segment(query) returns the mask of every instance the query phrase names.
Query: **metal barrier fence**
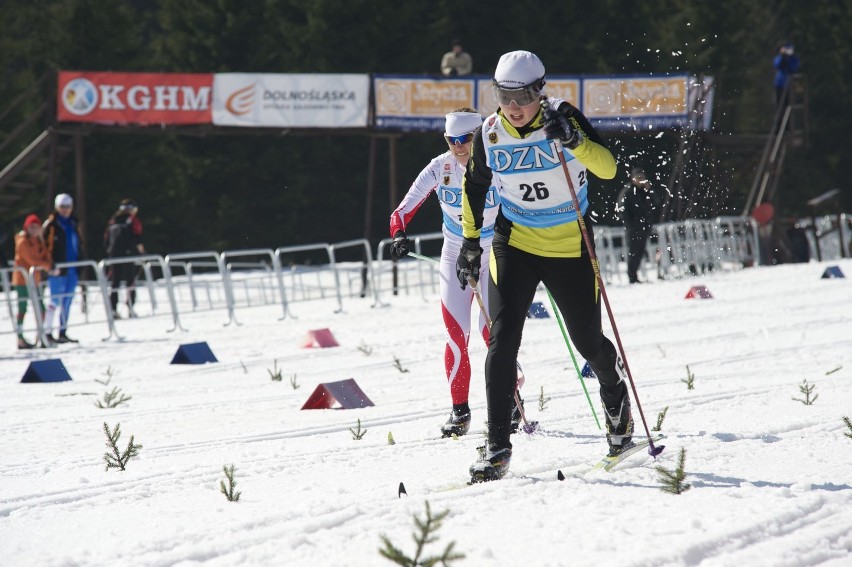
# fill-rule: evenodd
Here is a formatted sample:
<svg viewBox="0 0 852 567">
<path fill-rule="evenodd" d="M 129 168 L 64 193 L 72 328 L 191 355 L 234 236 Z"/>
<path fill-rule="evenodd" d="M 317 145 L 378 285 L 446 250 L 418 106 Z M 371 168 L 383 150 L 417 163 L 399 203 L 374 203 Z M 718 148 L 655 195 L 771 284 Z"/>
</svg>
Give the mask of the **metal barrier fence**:
<svg viewBox="0 0 852 567">
<path fill-rule="evenodd" d="M 805 234 L 808 241 L 810 257 L 820 260 L 827 260 L 852 257 L 852 216 L 843 213 L 836 215 L 828 215 L 820 217 L 798 219 L 796 226 L 806 229 Z"/>
<path fill-rule="evenodd" d="M 729 268 L 738 266 L 750 266 L 759 264 L 759 240 L 758 225 L 754 218 L 746 216 L 719 216 L 714 220 L 721 263 Z"/>
<path fill-rule="evenodd" d="M 142 268 L 145 288 L 148 293 L 148 316 L 157 316 L 158 296 L 166 296 L 170 309 L 173 325 L 167 332 L 172 332 L 178 329 L 184 330 L 180 321 L 180 313 L 175 295 L 175 288 L 170 269 L 166 260 L 160 256 L 151 254 L 124 258 L 113 258 L 101 260 L 97 266 L 98 270 L 104 277 L 108 285 L 110 280 L 110 269 L 114 266 L 130 264 Z M 116 316 L 108 302 L 105 307 L 111 330 L 119 339 L 121 338 L 115 330 L 115 322 Z M 138 317 L 138 306 L 140 302 L 137 297 L 137 301 L 131 308 L 128 300 L 128 317 Z M 155 279 L 153 273 L 153 267 L 158 268 L 161 275 L 160 279 Z M 125 293 L 129 295 L 129 290 L 125 281 Z M 117 294 L 120 290 L 116 289 L 111 291 Z"/>
<path fill-rule="evenodd" d="M 109 334 L 102 340 L 123 339 L 117 328 L 129 329 L 133 322 L 115 318 L 110 301 L 110 290 L 109 273 L 114 266 L 130 264 L 137 266 L 139 291 L 130 318 L 169 317 L 172 326 L 166 331 L 185 330 L 180 319 L 196 312 L 225 310 L 228 318 L 224 325 L 238 324 L 236 311 L 262 305 L 281 304 L 281 320 L 297 317 L 291 310 L 292 305 L 335 297 L 337 313 L 344 311 L 344 299 L 371 297 L 373 307 L 386 305 L 382 296 L 418 293 L 425 299 L 439 291 L 439 264 L 407 258 L 397 262 L 386 258 L 392 239 L 386 238 L 377 245 L 374 256 L 367 239 L 263 249 L 236 250 L 221 252 L 205 251 L 108 259 L 96 263 L 90 260 L 58 264 L 59 268 L 76 267 L 91 279 L 82 279 L 72 295 L 72 311 L 80 310 L 68 319 L 68 327 L 104 326 Z M 656 225 L 647 247 L 649 257 L 655 261 L 660 277 L 681 277 L 701 271 L 734 269 L 758 263 L 757 226 L 751 217 L 719 217 L 712 221 L 698 220 Z M 16 333 L 17 296 L 11 285 L 11 276 L 15 271 L 24 275 L 32 316 L 25 317 L 23 331 L 44 342 L 48 330 L 44 329 L 41 301 L 61 299 L 48 296 L 45 283 L 35 284 L 34 269 L 27 271 L 14 267 L 0 269 L 0 282 L 6 309 L 0 309 L 0 336 Z M 602 274 L 608 282 L 626 281 L 627 235 L 622 227 L 595 226 L 594 233 Z M 443 239 L 441 232 L 409 236 L 417 253 L 438 257 Z M 852 235 L 852 230 L 841 230 L 841 235 Z M 643 262 L 643 269 L 647 270 L 653 262 Z M 8 315 L 9 323 L 1 321 Z"/>
<path fill-rule="evenodd" d="M 429 293 L 437 293 L 440 274 L 438 265 L 417 260 L 413 258 L 408 258 L 398 261 L 384 260 L 385 251 L 389 249 L 392 238 L 384 238 L 378 245 L 376 251 L 376 266 L 375 270 L 377 283 L 376 291 L 380 293 L 389 292 L 396 296 L 401 292 L 408 294 L 417 289 L 425 300 Z M 443 244 L 443 235 L 440 231 L 419 235 L 413 235 L 409 237 L 412 242 L 414 252 L 425 255 L 425 248 L 429 247 L 435 257 L 440 257 L 440 247 L 431 246 L 431 242 Z"/>
</svg>

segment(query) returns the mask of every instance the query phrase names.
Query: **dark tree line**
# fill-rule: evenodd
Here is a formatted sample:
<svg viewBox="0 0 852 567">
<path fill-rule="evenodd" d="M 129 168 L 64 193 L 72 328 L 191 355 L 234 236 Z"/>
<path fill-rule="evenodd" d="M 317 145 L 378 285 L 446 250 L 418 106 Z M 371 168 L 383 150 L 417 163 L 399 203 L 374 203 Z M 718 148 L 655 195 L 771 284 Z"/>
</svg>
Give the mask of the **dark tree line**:
<svg viewBox="0 0 852 567">
<path fill-rule="evenodd" d="M 162 72 L 437 73 L 439 60 L 452 38 L 461 38 L 474 59 L 474 73 L 491 73 L 500 53 L 523 48 L 538 53 L 551 73 L 598 74 L 687 71 L 712 75 L 717 79 L 714 130 L 725 135 L 768 130 L 773 109 L 772 58 L 783 40 L 794 40 L 809 84 L 811 145 L 789 153 L 776 205 L 783 215 L 805 214 L 804 201 L 831 188 L 844 189 L 843 208 L 852 210 L 845 167 L 852 145 L 852 46 L 847 26 L 852 17 L 852 1 L 691 2 L 670 0 L 539 3 L 499 0 L 484 5 L 440 0 L 428 3 L 357 0 L 110 0 L 5 0 L 0 6 L 0 92 L 4 101 L 13 100 L 43 75 L 59 69 Z M 139 202 L 149 250 L 156 252 L 276 246 L 362 237 L 369 142 L 367 136 L 184 136 L 152 130 L 130 134 L 114 131 L 85 137 L 89 253 L 99 257 L 102 226 L 122 197 L 131 196 Z M 667 182 L 676 139 L 668 135 L 662 139 L 607 136 L 621 164 L 617 180 L 594 186 L 593 207 L 606 218 L 612 196 L 626 179 L 629 165 L 642 165 Z M 445 148 L 439 135 L 410 134 L 400 138 L 397 194 L 400 198 L 421 167 Z M 717 156 L 724 180 L 732 189 L 731 212 L 737 212 L 750 185 L 760 150 L 729 150 Z M 386 143 L 380 141 L 372 227 L 368 231 L 374 242 L 386 234 L 389 210 Z M 0 123 L 0 140 L 44 98 L 37 96 Z M 439 214 L 434 202 L 417 218 L 418 233 L 438 230 Z M 73 159 L 67 156 L 60 165 L 59 189 L 73 193 Z M 23 217 L 18 212 L 0 219 L 9 231 L 18 229 Z M 15 146 L 0 151 L 0 167 L 4 167 L 23 147 Z M 43 189 L 29 197 L 34 211 L 43 211 Z"/>
</svg>

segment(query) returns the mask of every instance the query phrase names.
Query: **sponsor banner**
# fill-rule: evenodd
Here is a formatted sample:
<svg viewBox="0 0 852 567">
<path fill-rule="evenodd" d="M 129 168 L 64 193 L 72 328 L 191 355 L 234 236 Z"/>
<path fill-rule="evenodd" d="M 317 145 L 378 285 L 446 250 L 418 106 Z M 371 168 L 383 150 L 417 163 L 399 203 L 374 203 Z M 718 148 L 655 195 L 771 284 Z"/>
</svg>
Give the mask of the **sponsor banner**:
<svg viewBox="0 0 852 567">
<path fill-rule="evenodd" d="M 439 79 L 383 76 L 374 78 L 375 106 L 375 127 L 380 128 L 423 130 L 443 130 L 446 114 L 462 107 L 475 107 L 475 80 L 462 78 L 443 80 Z"/>
<path fill-rule="evenodd" d="M 545 93 L 548 97 L 560 98 L 565 100 L 579 109 L 581 108 L 580 91 L 580 86 L 581 82 L 579 79 L 557 78 L 546 78 Z"/>
<path fill-rule="evenodd" d="M 474 107 L 484 118 L 495 112 L 498 108 L 498 103 L 491 78 L 476 79 L 477 95 L 477 103 Z"/>
<path fill-rule="evenodd" d="M 676 117 L 683 120 L 687 113 L 687 92 L 688 76 L 661 77 L 588 78 L 583 80 L 583 100 L 582 111 L 589 120 L 599 118 L 603 119 L 612 118 L 630 119 L 638 117 Z"/>
<path fill-rule="evenodd" d="M 84 72 L 60 71 L 58 76 L 57 103 L 57 116 L 60 121 L 150 125 L 155 124 L 195 124 L 211 122 L 211 102 L 213 75 L 207 74 Z"/>
<path fill-rule="evenodd" d="M 485 117 L 496 111 L 498 106 L 491 79 L 483 76 L 467 78 L 441 79 L 384 76 L 374 79 L 374 89 L 376 100 L 375 124 L 377 128 L 411 130 L 430 130 L 443 131 L 446 114 L 462 107 L 474 108 Z M 581 87 L 581 79 L 566 77 L 556 77 L 547 79 L 546 93 L 551 96 L 565 99 L 579 108 Z"/>
<path fill-rule="evenodd" d="M 369 76 L 364 74 L 260 74 L 229 73 L 215 75 L 213 83 L 213 104 L 212 119 L 214 124 L 224 126 L 314 128 L 364 128 L 368 126 Z"/>
</svg>

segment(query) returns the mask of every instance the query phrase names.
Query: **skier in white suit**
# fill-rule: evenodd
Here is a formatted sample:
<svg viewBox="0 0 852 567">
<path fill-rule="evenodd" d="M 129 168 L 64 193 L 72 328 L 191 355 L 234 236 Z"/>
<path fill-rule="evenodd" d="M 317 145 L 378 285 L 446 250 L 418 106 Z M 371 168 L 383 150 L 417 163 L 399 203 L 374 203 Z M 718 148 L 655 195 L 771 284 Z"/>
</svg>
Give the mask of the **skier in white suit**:
<svg viewBox="0 0 852 567">
<path fill-rule="evenodd" d="M 470 152 L 474 132 L 482 125 L 482 116 L 469 108 L 463 108 L 446 115 L 444 138 L 449 149 L 433 159 L 420 173 L 390 218 L 390 233 L 394 240 L 391 245 L 391 255 L 394 260 L 406 257 L 412 246 L 406 235 L 406 230 L 419 208 L 433 192 L 439 199 L 443 217 L 442 228 L 444 239 L 440 262 L 440 289 L 442 314 L 447 333 L 444 362 L 453 408 L 449 419 L 441 428 L 443 437 L 466 434 L 470 428 L 471 414 L 468 402 L 471 371 L 468 353 L 468 345 L 471 329 L 471 310 L 474 295 L 471 289 L 460 289 L 456 280 L 456 263 L 462 240 L 461 209 L 461 187 Z M 488 190 L 485 200 L 483 225 L 481 238 L 485 266 L 490 252 L 490 243 L 499 203 L 499 195 L 496 187 L 492 186 Z M 490 336 L 486 318 L 480 313 L 478 320 L 478 329 L 487 345 Z M 513 421 L 516 428 L 521 414 L 516 408 Z M 483 302 L 487 305 L 487 287 L 482 285 Z"/>
</svg>

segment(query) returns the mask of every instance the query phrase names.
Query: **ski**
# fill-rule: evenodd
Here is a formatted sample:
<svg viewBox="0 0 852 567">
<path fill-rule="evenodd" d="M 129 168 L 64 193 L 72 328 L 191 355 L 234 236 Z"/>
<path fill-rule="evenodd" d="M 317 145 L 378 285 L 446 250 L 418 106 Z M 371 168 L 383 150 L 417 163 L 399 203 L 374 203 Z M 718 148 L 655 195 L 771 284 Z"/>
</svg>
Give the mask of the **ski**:
<svg viewBox="0 0 852 567">
<path fill-rule="evenodd" d="M 643 449 L 648 447 L 650 443 L 647 437 L 643 440 L 638 442 L 632 442 L 628 447 L 617 454 L 612 456 L 608 455 L 603 458 L 595 465 L 595 469 L 602 470 L 609 472 L 628 457 Z M 654 443 L 666 437 L 663 434 L 653 438 Z"/>
<path fill-rule="evenodd" d="M 530 470 L 513 474 L 510 470 L 506 479 L 527 480 L 535 482 L 548 481 L 555 476 L 556 480 L 563 480 L 568 476 L 578 475 L 582 476 L 593 471 L 600 471 L 609 472 L 629 457 L 650 446 L 647 438 L 638 442 L 633 442 L 625 449 L 618 454 L 613 456 L 608 455 L 596 462 L 575 464 L 555 470 L 557 475 L 553 475 L 553 469 L 541 470 Z M 489 485 L 493 482 L 500 481 L 478 482 L 468 482 L 453 483 L 434 489 L 433 492 L 447 492 L 478 485 Z M 666 437 L 661 434 L 653 437 L 654 444 Z M 563 468 L 570 473 L 560 475 Z"/>
</svg>

